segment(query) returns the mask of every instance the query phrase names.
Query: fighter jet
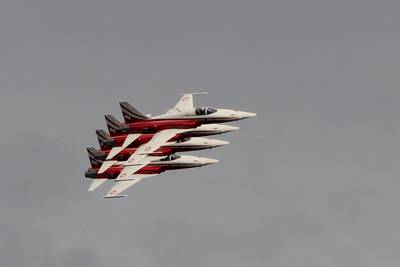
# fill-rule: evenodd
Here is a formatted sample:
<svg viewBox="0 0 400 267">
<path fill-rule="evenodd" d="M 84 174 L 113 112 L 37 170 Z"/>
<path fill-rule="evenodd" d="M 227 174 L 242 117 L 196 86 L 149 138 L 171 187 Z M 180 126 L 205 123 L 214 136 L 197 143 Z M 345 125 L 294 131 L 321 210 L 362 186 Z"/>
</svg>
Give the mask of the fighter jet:
<svg viewBox="0 0 400 267">
<path fill-rule="evenodd" d="M 223 140 L 212 139 L 201 137 L 194 137 L 190 138 L 186 137 L 174 142 L 168 142 L 163 146 L 162 146 L 151 154 L 148 155 L 153 156 L 166 156 L 178 152 L 183 152 L 208 149 L 219 147 L 231 143 Z M 108 157 L 112 149 L 105 147 L 104 149 L 98 150 L 90 146 L 87 150 L 91 150 L 94 155 L 96 159 L 103 160 L 108 160 L 106 159 L 121 161 L 127 160 L 138 148 L 132 147 L 128 147 L 119 152 L 118 154 L 112 157 Z"/>
<path fill-rule="evenodd" d="M 176 142 L 166 142 L 165 145 L 161 146 L 153 152 L 148 154 L 150 156 L 166 156 L 178 152 L 183 152 L 208 149 L 219 147 L 231 143 L 223 140 L 212 139 L 201 137 L 194 137 L 192 138 L 186 138 L 179 140 Z M 113 150 L 111 149 L 97 150 L 93 147 L 89 147 L 88 150 L 93 155 L 96 160 L 102 160 L 104 164 L 100 167 L 99 173 L 105 172 L 104 171 L 113 165 L 116 165 L 120 163 L 120 161 L 126 161 L 135 153 L 138 148 L 133 148 L 131 147 L 125 148 L 115 155 L 113 154 L 109 156 Z"/>
<path fill-rule="evenodd" d="M 230 143 L 226 141 L 204 138 L 203 136 L 219 134 L 239 129 L 238 127 L 218 124 L 217 123 L 239 120 L 255 116 L 255 113 L 224 109 L 216 109 L 208 107 L 197 108 L 193 107 L 193 94 L 184 94 L 174 108 L 169 110 L 165 114 L 157 116 L 146 115 L 141 112 L 126 102 L 121 102 L 120 104 L 125 122 L 121 123 L 111 115 L 105 116 L 110 135 L 103 130 L 96 130 L 100 146 L 100 150 L 88 147 L 88 153 L 92 167 L 85 172 L 85 177 L 94 179 L 88 190 L 92 191 L 111 178 L 116 183 L 105 197 L 110 198 L 121 197 L 122 192 L 142 179 L 156 175 L 166 170 L 200 167 L 218 162 L 220 160 L 191 156 L 177 156 L 176 152 L 197 150 L 221 146 Z"/>
<path fill-rule="evenodd" d="M 142 144 L 149 142 L 154 136 L 154 134 L 124 134 L 116 135 L 112 136 L 108 134 L 103 130 L 96 130 L 97 135 L 101 149 L 106 150 L 112 148 L 107 159 L 110 159 L 114 157 L 126 148 L 129 147 L 137 147 Z M 176 134 L 171 137 L 169 141 L 173 141 L 178 142 L 183 140 L 187 140 L 187 138 L 220 134 L 232 131 L 238 130 L 240 128 L 234 126 L 218 124 L 208 124 L 206 125 L 202 125 L 196 128 L 190 129 L 175 129 L 177 130 Z M 196 139 L 191 142 L 201 141 L 198 139 Z M 213 140 L 212 143 L 216 143 Z"/>
<path fill-rule="evenodd" d="M 207 107 L 193 107 L 193 95 L 200 95 L 209 94 L 206 92 L 199 93 L 195 93 L 183 94 L 179 102 L 175 105 L 173 109 L 168 110 L 166 114 L 155 116 L 150 119 L 157 120 L 180 119 L 188 120 L 186 119 L 193 119 L 198 121 L 203 124 L 206 123 L 217 123 L 235 121 L 244 119 L 256 116 L 256 113 L 241 111 L 237 110 L 217 108 Z M 129 106 L 132 107 L 126 102 L 120 103 L 121 109 L 127 111 L 124 115 L 125 120 L 130 117 L 130 112 Z"/>
<path fill-rule="evenodd" d="M 204 149 L 209 148 L 213 148 L 227 144 L 230 142 L 225 141 L 202 138 L 196 137 L 190 142 L 189 138 L 186 141 L 182 142 L 181 134 L 187 131 L 191 131 L 191 129 L 168 129 L 155 133 L 149 141 L 144 143 L 137 148 L 129 157 L 126 161 L 127 162 L 126 165 L 135 165 L 139 161 L 143 159 L 148 156 L 158 152 L 155 152 L 163 147 L 173 147 L 173 150 L 180 151 L 187 151 Z M 115 160 L 110 160 L 126 148 L 122 146 L 120 147 L 113 147 L 108 154 L 106 158 L 99 170 L 99 174 L 103 172 L 113 165 L 118 164 L 125 164 Z M 135 173 L 130 171 L 129 175 Z M 145 163 L 142 167 L 146 165 Z"/>
<path fill-rule="evenodd" d="M 147 163 L 146 166 L 138 170 L 133 174 L 126 176 L 122 176 L 120 175 L 127 167 L 123 165 L 118 165 L 111 167 L 104 173 L 98 173 L 99 167 L 102 163 L 101 160 L 95 159 L 93 155 L 88 151 L 92 168 L 88 169 L 85 174 L 85 177 L 93 179 L 88 191 L 92 191 L 108 180 L 113 179 L 115 180 L 115 184 L 111 189 L 104 197 L 107 198 L 117 198 L 126 196 L 124 195 L 120 195 L 123 191 L 145 178 L 152 177 L 161 173 L 167 170 L 172 170 L 190 168 L 199 167 L 219 162 L 219 160 L 201 157 L 191 156 L 187 155 L 179 156 L 175 154 L 172 154 L 166 157 L 152 157 L 148 156 L 146 159 Z"/>
<path fill-rule="evenodd" d="M 196 93 L 184 94 L 174 108 L 170 109 L 164 114 L 152 117 L 143 113 L 131 105 L 127 102 L 120 102 L 121 109 L 125 122 L 126 123 L 121 123 L 114 117 L 110 115 L 105 115 L 111 136 L 119 133 L 135 133 L 139 132 L 143 133 L 156 132 L 166 129 L 173 129 L 194 128 L 203 124 L 227 122 L 240 120 L 256 116 L 256 113 L 241 111 L 237 110 L 206 107 L 193 107 L 193 95 L 197 95 L 206 94 L 206 92 L 202 93 Z"/>
</svg>

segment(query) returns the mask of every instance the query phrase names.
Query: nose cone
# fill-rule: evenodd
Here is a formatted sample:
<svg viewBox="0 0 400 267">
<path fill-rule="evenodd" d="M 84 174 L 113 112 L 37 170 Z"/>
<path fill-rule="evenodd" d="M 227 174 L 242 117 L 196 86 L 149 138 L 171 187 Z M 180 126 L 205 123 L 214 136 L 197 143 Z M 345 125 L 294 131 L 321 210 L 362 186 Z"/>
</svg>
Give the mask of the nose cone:
<svg viewBox="0 0 400 267">
<path fill-rule="evenodd" d="M 238 127 L 229 125 L 219 124 L 204 124 L 191 131 L 195 134 L 201 135 L 205 135 L 220 134 L 237 130 L 240 128 Z"/>
<path fill-rule="evenodd" d="M 220 126 L 222 130 L 221 132 L 225 133 L 228 132 L 235 131 L 240 129 L 240 127 L 228 125 L 220 125 Z"/>
<path fill-rule="evenodd" d="M 231 143 L 228 141 L 214 139 L 210 139 L 209 138 L 208 143 L 211 147 L 217 147 L 229 144 Z"/>
<path fill-rule="evenodd" d="M 250 112 L 239 111 L 238 114 L 238 115 L 240 119 L 244 119 L 256 116 L 258 114 Z"/>
<path fill-rule="evenodd" d="M 189 150 L 195 150 L 200 149 L 213 148 L 225 145 L 231 143 L 223 140 L 211 139 L 203 137 L 192 137 L 191 139 L 183 142 L 178 143 L 170 144 L 170 146 L 176 146 L 184 149 L 185 148 L 189 148 Z"/>
<path fill-rule="evenodd" d="M 205 158 L 201 158 L 201 161 L 203 165 L 208 165 L 217 163 L 220 161 L 217 159 Z"/>
</svg>

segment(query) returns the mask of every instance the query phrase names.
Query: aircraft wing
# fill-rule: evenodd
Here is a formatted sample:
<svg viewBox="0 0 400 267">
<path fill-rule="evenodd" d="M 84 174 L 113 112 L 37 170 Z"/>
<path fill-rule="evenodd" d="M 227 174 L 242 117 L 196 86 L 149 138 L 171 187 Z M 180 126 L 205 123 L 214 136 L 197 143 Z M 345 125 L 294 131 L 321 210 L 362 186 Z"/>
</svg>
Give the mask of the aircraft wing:
<svg viewBox="0 0 400 267">
<path fill-rule="evenodd" d="M 142 159 L 137 163 L 132 165 L 126 166 L 121 172 L 116 179 L 116 181 L 131 180 L 132 175 L 133 175 L 138 171 L 153 161 L 161 158 L 163 157 L 155 157 L 149 156 Z"/>
<path fill-rule="evenodd" d="M 99 174 L 103 173 L 109 168 L 115 164 L 119 163 L 118 162 L 118 161 L 111 160 L 113 161 L 104 161 L 100 167 L 98 171 Z"/>
<path fill-rule="evenodd" d="M 195 93 L 183 94 L 180 100 L 179 101 L 172 110 L 176 110 L 179 112 L 186 110 L 193 109 L 193 95 L 200 95 L 207 94 L 207 92 L 202 92 L 198 93 Z"/>
<path fill-rule="evenodd" d="M 168 140 L 175 136 L 176 134 L 181 133 L 192 130 L 193 129 L 166 129 L 168 130 L 164 130 L 157 132 L 149 142 L 138 147 L 136 151 L 131 155 L 127 161 L 128 165 L 133 165 L 139 162 L 148 155 L 154 152 L 162 146 L 166 144 Z"/>
<path fill-rule="evenodd" d="M 158 174 L 134 174 L 129 177 L 129 179 L 117 181 L 116 180 L 115 184 L 110 190 L 104 197 L 105 198 L 113 198 L 124 197 L 124 195 L 120 195 L 120 193 L 121 193 L 127 189 L 143 179 L 144 178 L 151 177 L 156 175 Z"/>
<path fill-rule="evenodd" d="M 124 164 L 126 166 L 121 172 L 115 180 L 125 180 L 132 175 L 153 161 L 163 157 L 151 156 L 147 156 L 154 152 L 162 146 L 166 144 L 168 140 L 175 136 L 176 134 L 192 130 L 193 129 L 167 129 L 156 133 L 153 137 L 149 142 L 138 147 L 135 151 Z M 118 162 L 109 161 L 105 161 L 100 168 L 99 173 L 103 172 L 111 166 Z"/>
<path fill-rule="evenodd" d="M 113 147 L 107 156 L 106 160 L 108 160 L 112 158 L 118 154 L 124 149 L 127 147 L 137 139 L 141 134 L 129 134 L 124 141 L 124 142 L 121 147 Z"/>
<path fill-rule="evenodd" d="M 103 183 L 107 181 L 109 179 L 103 178 L 105 179 L 94 179 L 91 184 L 89 188 L 88 187 L 88 191 L 93 191 L 103 184 Z"/>
</svg>

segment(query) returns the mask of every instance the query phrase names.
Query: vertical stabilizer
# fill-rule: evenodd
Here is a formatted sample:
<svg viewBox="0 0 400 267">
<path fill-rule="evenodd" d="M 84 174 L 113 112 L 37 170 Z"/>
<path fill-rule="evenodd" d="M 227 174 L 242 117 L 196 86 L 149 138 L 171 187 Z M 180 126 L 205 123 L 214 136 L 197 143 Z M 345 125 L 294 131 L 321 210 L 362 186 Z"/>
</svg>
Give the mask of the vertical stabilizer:
<svg viewBox="0 0 400 267">
<path fill-rule="evenodd" d="M 103 162 L 103 160 L 96 159 L 96 155 L 97 151 L 96 149 L 92 147 L 88 147 L 87 150 L 90 162 L 92 168 L 100 168 Z"/>
<path fill-rule="evenodd" d="M 175 105 L 174 109 L 180 112 L 187 110 L 193 109 L 193 95 L 200 95 L 209 94 L 206 92 L 201 92 L 197 93 L 194 93 L 182 94 L 182 96 L 178 103 Z"/>
<path fill-rule="evenodd" d="M 102 148 L 100 149 L 108 149 L 114 146 L 114 141 L 107 132 L 101 129 L 97 129 L 96 132 L 96 133 L 100 147 Z"/>
<path fill-rule="evenodd" d="M 131 105 L 127 102 L 119 102 L 123 116 L 126 123 L 130 123 L 148 119 L 149 117 Z"/>
<path fill-rule="evenodd" d="M 120 133 L 125 133 L 129 132 L 129 127 L 116 119 L 113 115 L 105 115 L 106 123 L 109 131 L 111 135 L 114 135 Z"/>
</svg>

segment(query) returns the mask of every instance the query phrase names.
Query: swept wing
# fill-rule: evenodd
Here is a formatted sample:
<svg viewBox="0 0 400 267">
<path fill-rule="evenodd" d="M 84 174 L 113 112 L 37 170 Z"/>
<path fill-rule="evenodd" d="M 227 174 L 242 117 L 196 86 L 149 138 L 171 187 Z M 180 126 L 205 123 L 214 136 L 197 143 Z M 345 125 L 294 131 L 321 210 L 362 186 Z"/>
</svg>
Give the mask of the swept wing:
<svg viewBox="0 0 400 267">
<path fill-rule="evenodd" d="M 149 142 L 138 147 L 136 151 L 131 155 L 127 161 L 127 165 L 132 165 L 137 163 L 148 155 L 154 152 L 162 146 L 166 144 L 168 140 L 169 140 L 177 134 L 193 130 L 194 129 L 167 129 L 156 133 Z"/>
<path fill-rule="evenodd" d="M 103 178 L 105 179 L 94 179 L 91 184 L 89 188 L 88 187 L 88 191 L 93 191 L 103 184 L 103 183 L 107 181 L 109 179 Z"/>
<path fill-rule="evenodd" d="M 124 141 L 124 143 L 119 147 L 113 147 L 107 156 L 107 160 L 112 158 L 118 154 L 123 150 L 126 148 L 138 138 L 141 134 L 129 134 Z"/>
<path fill-rule="evenodd" d="M 158 174 L 133 174 L 126 179 L 124 180 L 117 180 L 114 185 L 110 190 L 104 197 L 105 198 L 113 198 L 124 197 L 124 195 L 120 195 L 121 193 L 127 189 L 143 179 L 144 178 L 151 177 L 156 175 Z"/>
</svg>

